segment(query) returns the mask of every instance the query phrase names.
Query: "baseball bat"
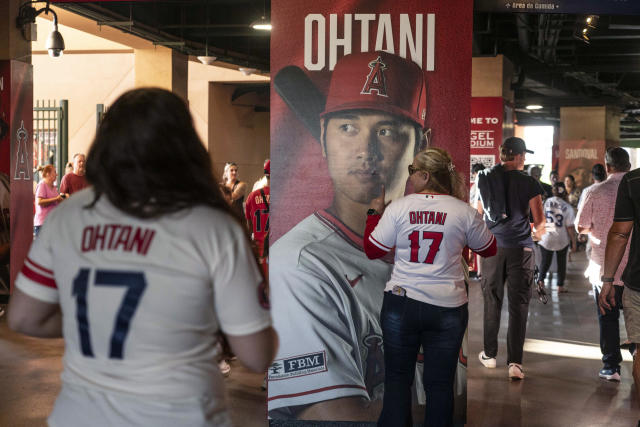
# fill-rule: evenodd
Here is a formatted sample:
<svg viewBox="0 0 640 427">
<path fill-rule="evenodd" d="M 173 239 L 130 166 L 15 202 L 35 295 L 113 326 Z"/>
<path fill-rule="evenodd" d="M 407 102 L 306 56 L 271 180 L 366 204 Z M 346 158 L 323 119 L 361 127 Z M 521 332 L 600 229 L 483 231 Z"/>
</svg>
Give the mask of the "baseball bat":
<svg viewBox="0 0 640 427">
<path fill-rule="evenodd" d="M 314 138 L 320 141 L 321 135 L 321 130 L 319 118 L 320 113 L 324 110 L 325 104 L 325 97 L 317 88 L 307 75 L 298 66 L 286 66 L 279 71 L 274 78 L 273 83 L 275 90 L 282 99 L 309 131 Z"/>
</svg>

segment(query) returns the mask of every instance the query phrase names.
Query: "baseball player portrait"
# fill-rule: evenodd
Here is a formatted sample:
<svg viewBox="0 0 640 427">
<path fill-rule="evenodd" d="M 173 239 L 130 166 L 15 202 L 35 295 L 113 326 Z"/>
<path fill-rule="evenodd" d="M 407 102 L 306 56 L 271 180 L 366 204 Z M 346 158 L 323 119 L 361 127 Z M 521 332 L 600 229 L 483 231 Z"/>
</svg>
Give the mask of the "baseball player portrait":
<svg viewBox="0 0 640 427">
<path fill-rule="evenodd" d="M 147 88 L 128 91 L 115 101 L 102 120 L 87 158 L 87 179 L 91 186 L 77 193 L 48 216 L 19 273 L 7 316 L 10 328 L 34 337 L 64 337 L 65 347 L 61 389 L 47 423 L 51 426 L 232 426 L 225 400 L 224 381 L 216 363 L 221 356 L 220 334 L 224 335 L 236 357 L 252 371 L 264 372 L 273 359 L 277 340 L 268 310 L 259 305 L 258 289 L 262 279 L 243 226 L 235 217 L 221 195 L 212 172 L 211 159 L 195 131 L 188 108 L 180 97 L 163 89 Z"/>
<path fill-rule="evenodd" d="M 276 359 L 268 371 L 268 408 L 270 417 L 324 420 L 376 420 L 380 412 L 384 378 L 382 335 L 379 318 L 384 288 L 392 269 L 392 257 L 369 261 L 364 252 L 362 242 L 369 203 L 380 194 L 383 185 L 390 200 L 404 195 L 408 176 L 406 167 L 425 144 L 426 85 L 422 70 L 413 62 L 395 55 L 379 51 L 346 55 L 338 61 L 332 74 L 324 109 L 319 115 L 321 148 L 333 186 L 334 194 L 331 204 L 302 220 L 274 243 L 270 250 L 270 294 L 274 324 L 280 335 L 280 346 Z"/>
</svg>

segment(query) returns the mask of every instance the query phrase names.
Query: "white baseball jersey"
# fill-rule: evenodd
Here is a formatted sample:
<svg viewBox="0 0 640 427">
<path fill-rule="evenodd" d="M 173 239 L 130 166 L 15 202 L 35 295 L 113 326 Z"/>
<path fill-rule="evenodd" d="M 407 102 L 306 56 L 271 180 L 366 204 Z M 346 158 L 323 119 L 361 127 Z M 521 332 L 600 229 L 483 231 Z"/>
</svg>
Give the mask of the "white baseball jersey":
<svg viewBox="0 0 640 427">
<path fill-rule="evenodd" d="M 378 224 L 369 237 L 370 242 L 382 250 L 389 251 L 395 246 L 395 257 L 393 271 L 384 291 L 391 291 L 396 285 L 404 288 L 408 297 L 434 305 L 446 307 L 457 307 L 467 302 L 467 298 L 461 261 L 462 249 L 467 246 L 478 253 L 490 247 L 495 238 L 489 230 L 479 213 L 465 202 L 448 195 L 420 193 L 415 193 L 394 201 L 387 207 Z"/>
<path fill-rule="evenodd" d="M 550 251 L 557 251 L 563 249 L 569 245 L 570 239 L 568 232 L 567 227 L 573 227 L 575 217 L 574 208 L 567 202 L 558 197 L 551 197 L 544 202 L 544 212 L 546 219 L 545 227 L 546 231 L 540 242 L 541 246 Z"/>
<path fill-rule="evenodd" d="M 381 328 L 379 322 L 384 286 L 393 266 L 382 260 L 369 260 L 362 250 L 362 238 L 326 211 L 320 211 L 303 220 L 270 247 L 270 296 L 273 320 L 280 339 L 278 354 L 268 373 L 268 414 L 276 419 L 296 417 L 287 408 L 348 396 L 361 396 L 367 399 L 381 399 L 383 390 L 384 370 Z"/>
<path fill-rule="evenodd" d="M 224 402 L 223 380 L 216 363 L 220 350 L 216 334 L 219 330 L 232 335 L 248 335 L 270 326 L 270 313 L 259 306 L 258 287 L 262 279 L 241 226 L 223 212 L 208 207 L 200 206 L 150 220 L 134 218 L 118 210 L 103 196 L 93 209 L 84 208 L 93 198 L 93 189 L 78 192 L 49 215 L 31 249 L 16 283 L 19 289 L 34 298 L 62 306 L 65 345 L 63 387 L 49 421 L 54 426 L 150 425 L 159 426 L 192 425 L 230 425 Z"/>
</svg>

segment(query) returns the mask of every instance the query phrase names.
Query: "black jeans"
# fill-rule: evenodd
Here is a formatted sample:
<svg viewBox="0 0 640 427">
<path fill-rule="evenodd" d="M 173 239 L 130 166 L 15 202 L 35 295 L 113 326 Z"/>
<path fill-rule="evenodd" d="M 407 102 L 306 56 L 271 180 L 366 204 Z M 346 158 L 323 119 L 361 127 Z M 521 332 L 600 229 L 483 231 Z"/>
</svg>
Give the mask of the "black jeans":
<svg viewBox="0 0 640 427">
<path fill-rule="evenodd" d="M 600 346 L 603 357 L 602 356 L 603 368 L 619 369 L 622 358 L 620 347 L 619 319 L 621 306 L 622 302 L 623 286 L 613 286 L 615 293 L 615 299 L 616 305 L 611 310 L 607 310 L 604 315 L 600 312 L 598 304 L 598 299 L 600 291 L 597 286 L 593 286 L 594 294 L 600 329 Z"/>
<path fill-rule="evenodd" d="M 522 363 L 523 349 L 526 331 L 529 303 L 531 296 L 535 258 L 532 248 L 498 248 L 497 255 L 487 258 L 481 258 L 483 274 L 481 284 L 484 300 L 484 351 L 487 357 L 496 357 L 498 349 L 498 336 L 505 283 L 508 290 L 508 303 L 509 319 L 507 335 L 507 363 Z"/>
<path fill-rule="evenodd" d="M 550 251 L 539 245 L 541 253 L 541 263 L 539 275 L 539 280 L 544 281 L 552 261 L 553 254 L 556 253 L 557 269 L 557 286 L 563 286 L 566 275 L 567 252 L 569 245 L 562 249 L 557 251 Z"/>
<path fill-rule="evenodd" d="M 412 427 L 411 411 L 412 403 L 411 387 L 414 381 L 416 361 L 420 345 L 422 345 L 424 353 L 423 385 L 427 398 L 425 410 L 425 426 L 451 426 L 453 422 L 454 388 L 454 380 L 459 353 L 468 321 L 468 304 L 452 308 L 437 306 L 387 292 L 384 296 L 381 318 L 384 343 L 385 385 L 382 412 L 378 421 L 378 426 L 391 427 Z"/>
</svg>

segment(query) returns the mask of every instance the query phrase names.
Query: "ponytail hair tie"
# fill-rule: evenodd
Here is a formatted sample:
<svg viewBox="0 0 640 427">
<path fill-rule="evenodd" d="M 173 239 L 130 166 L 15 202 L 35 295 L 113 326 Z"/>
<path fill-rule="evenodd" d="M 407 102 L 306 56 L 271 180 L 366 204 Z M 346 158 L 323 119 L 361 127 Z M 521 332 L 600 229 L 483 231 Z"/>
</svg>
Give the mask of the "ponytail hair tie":
<svg viewBox="0 0 640 427">
<path fill-rule="evenodd" d="M 447 166 L 448 169 L 450 173 L 453 173 L 455 170 L 455 166 L 451 161 Z"/>
</svg>

